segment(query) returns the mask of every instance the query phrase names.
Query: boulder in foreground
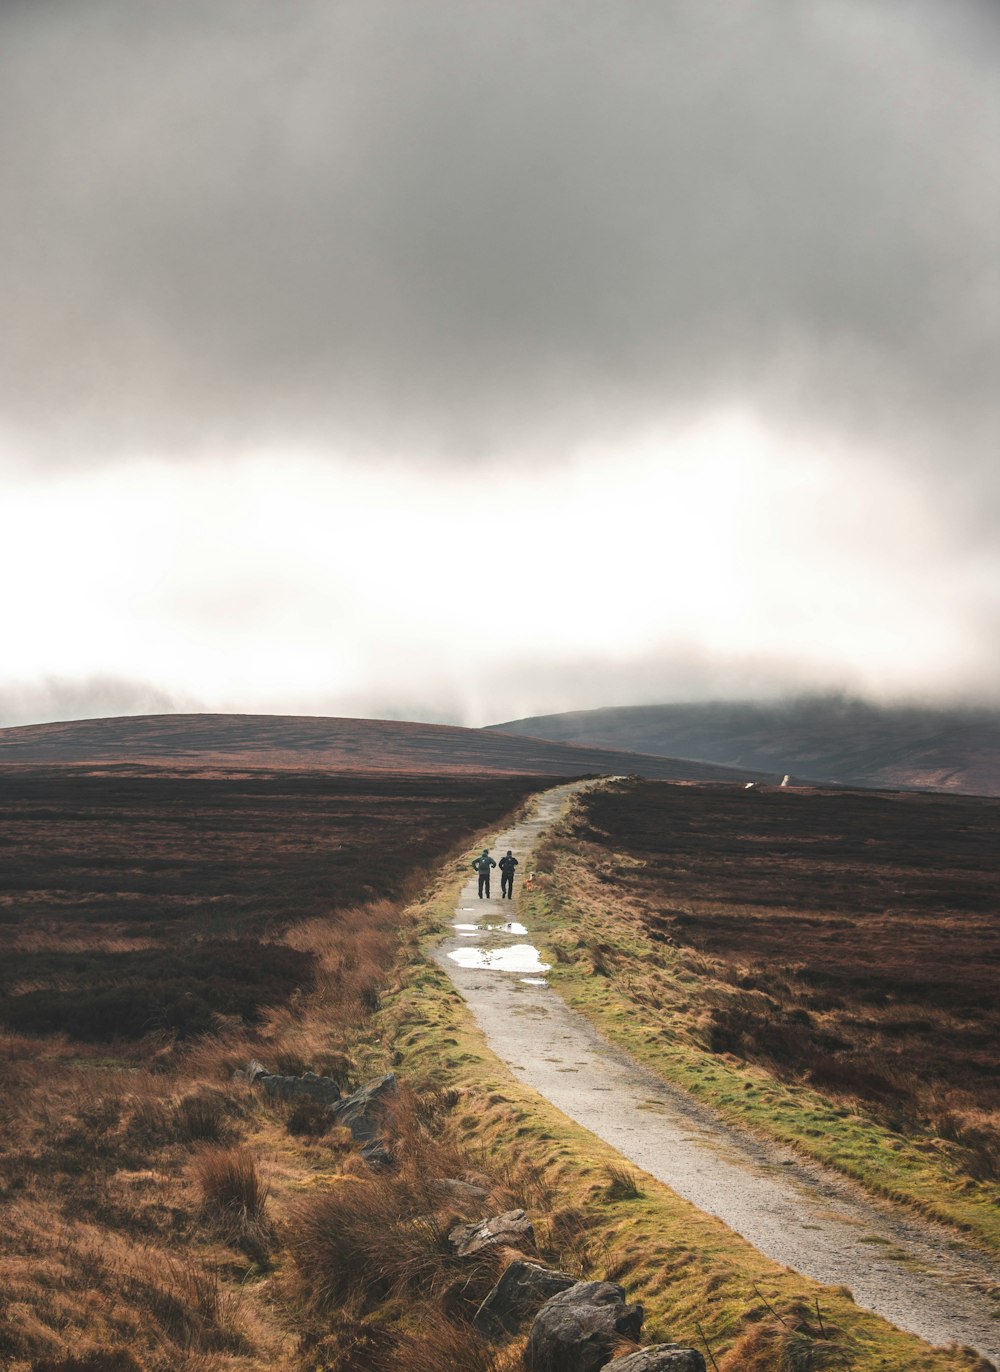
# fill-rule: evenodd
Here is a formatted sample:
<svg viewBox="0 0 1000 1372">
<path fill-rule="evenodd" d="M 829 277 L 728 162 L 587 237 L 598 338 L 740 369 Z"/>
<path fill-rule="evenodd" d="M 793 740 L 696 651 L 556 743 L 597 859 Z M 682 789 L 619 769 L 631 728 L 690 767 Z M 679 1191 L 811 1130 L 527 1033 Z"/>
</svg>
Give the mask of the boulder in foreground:
<svg viewBox="0 0 1000 1372">
<path fill-rule="evenodd" d="M 482 1333 L 490 1337 L 501 1337 L 506 1334 L 515 1334 L 524 1321 L 533 1316 L 551 1298 L 576 1284 L 577 1279 L 565 1273 L 545 1268 L 529 1261 L 515 1260 L 505 1269 L 497 1283 L 481 1304 L 474 1317 L 473 1324 Z"/>
<path fill-rule="evenodd" d="M 577 1282 L 574 1286 L 553 1297 L 540 1310 L 533 1323 L 525 1352 L 525 1363 L 530 1372 L 596 1372 L 609 1362 L 622 1339 L 638 1340 L 644 1315 L 641 1305 L 627 1305 L 623 1287 L 609 1282 Z"/>
</svg>

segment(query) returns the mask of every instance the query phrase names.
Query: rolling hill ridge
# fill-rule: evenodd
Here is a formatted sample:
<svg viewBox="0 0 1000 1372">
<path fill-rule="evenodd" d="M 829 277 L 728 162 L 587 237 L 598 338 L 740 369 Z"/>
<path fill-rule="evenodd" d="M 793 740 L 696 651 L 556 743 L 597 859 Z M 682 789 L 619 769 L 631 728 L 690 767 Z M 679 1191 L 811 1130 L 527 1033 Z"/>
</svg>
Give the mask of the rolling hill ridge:
<svg viewBox="0 0 1000 1372">
<path fill-rule="evenodd" d="M 647 754 L 684 758 L 781 775 L 785 773 L 843 785 L 890 789 L 913 788 L 965 794 L 1000 796 L 1000 711 L 881 707 L 843 698 L 805 698 L 774 704 L 726 702 L 611 708 L 532 717 L 497 724 L 494 729 L 581 746 L 626 749 Z"/>
<path fill-rule="evenodd" d="M 744 769 L 678 761 L 660 756 L 645 757 L 629 750 L 567 744 L 500 732 L 443 725 L 360 719 L 290 716 L 215 714 L 125 716 L 0 729 L 0 765 L 18 764 L 41 765 L 81 764 L 154 766 L 223 771 L 259 769 L 324 770 L 338 772 L 491 773 L 515 775 L 574 776 L 597 774 L 633 774 L 655 779 L 737 781 L 751 775 Z"/>
</svg>

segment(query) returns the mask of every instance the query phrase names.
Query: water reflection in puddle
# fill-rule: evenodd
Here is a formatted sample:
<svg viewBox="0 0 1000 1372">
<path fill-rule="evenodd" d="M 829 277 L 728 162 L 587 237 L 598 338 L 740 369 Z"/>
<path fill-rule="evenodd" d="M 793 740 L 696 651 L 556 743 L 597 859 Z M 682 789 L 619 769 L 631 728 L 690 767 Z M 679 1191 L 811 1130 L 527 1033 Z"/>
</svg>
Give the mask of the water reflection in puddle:
<svg viewBox="0 0 1000 1372">
<path fill-rule="evenodd" d="M 521 977 L 521 983 L 533 986 L 547 986 L 548 983 L 545 977 Z"/>
<path fill-rule="evenodd" d="M 489 924 L 482 926 L 486 930 L 500 932 L 516 935 L 524 935 L 528 932 L 526 928 L 523 924 L 511 921 L 499 924 Z"/>
<path fill-rule="evenodd" d="M 465 969 L 498 970 L 527 973 L 538 973 L 550 970 L 550 965 L 541 963 L 537 948 L 524 943 L 503 948 L 488 949 L 460 948 L 449 953 L 448 957 Z"/>
<path fill-rule="evenodd" d="M 457 931 L 464 934 L 479 932 L 479 926 L 475 924 L 455 923 L 452 927 Z"/>
</svg>

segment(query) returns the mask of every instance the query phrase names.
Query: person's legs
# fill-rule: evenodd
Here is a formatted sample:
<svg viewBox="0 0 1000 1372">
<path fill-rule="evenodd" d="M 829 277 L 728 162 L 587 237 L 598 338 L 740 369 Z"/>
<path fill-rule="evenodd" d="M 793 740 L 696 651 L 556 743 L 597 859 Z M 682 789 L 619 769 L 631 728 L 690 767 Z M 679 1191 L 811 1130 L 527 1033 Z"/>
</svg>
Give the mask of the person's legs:
<svg viewBox="0 0 1000 1372">
<path fill-rule="evenodd" d="M 507 897 L 509 892 L 510 880 L 508 873 L 504 872 L 501 879 L 501 898 Z"/>
<path fill-rule="evenodd" d="M 485 885 L 487 897 L 489 894 L 489 879 L 487 874 L 480 871 L 478 883 L 478 894 L 479 898 L 483 898 L 484 890 Z"/>
<path fill-rule="evenodd" d="M 512 899 L 514 873 L 511 873 L 508 879 L 507 886 L 507 899 Z"/>
</svg>

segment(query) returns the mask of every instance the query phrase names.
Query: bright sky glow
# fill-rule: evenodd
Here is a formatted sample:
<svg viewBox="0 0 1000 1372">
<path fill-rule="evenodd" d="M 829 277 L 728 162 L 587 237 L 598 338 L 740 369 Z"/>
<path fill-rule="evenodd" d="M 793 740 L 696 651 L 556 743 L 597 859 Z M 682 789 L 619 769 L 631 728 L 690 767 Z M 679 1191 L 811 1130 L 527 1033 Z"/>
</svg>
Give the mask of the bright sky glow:
<svg viewBox="0 0 1000 1372">
<path fill-rule="evenodd" d="M 8 494 L 0 573 L 17 593 L 6 597 L 0 620 L 11 675 L 22 682 L 107 676 L 150 683 L 199 708 L 351 713 L 385 693 L 388 674 L 399 672 L 394 696 L 403 708 L 442 698 L 463 722 L 484 723 L 502 714 L 511 667 L 534 658 L 550 663 L 554 678 L 533 696 L 535 709 L 558 708 L 567 683 L 597 653 L 609 666 L 619 698 L 633 662 L 650 658 L 662 664 L 664 697 L 671 692 L 670 656 L 797 662 L 800 670 L 838 664 L 851 685 L 901 692 L 914 673 L 945 691 L 957 674 L 987 670 L 963 649 L 963 625 L 951 615 L 945 553 L 930 509 L 911 488 L 906 497 L 861 456 L 817 450 L 770 434 L 744 415 L 729 415 L 673 435 L 643 439 L 620 451 L 586 450 L 560 467 L 448 471 L 446 479 L 402 466 L 372 470 L 357 464 L 272 453 L 196 466 L 143 461 L 98 472 L 23 483 Z M 951 576 L 959 582 L 968 571 L 952 556 Z M 653 688 L 647 674 L 639 680 L 639 700 Z"/>
</svg>

